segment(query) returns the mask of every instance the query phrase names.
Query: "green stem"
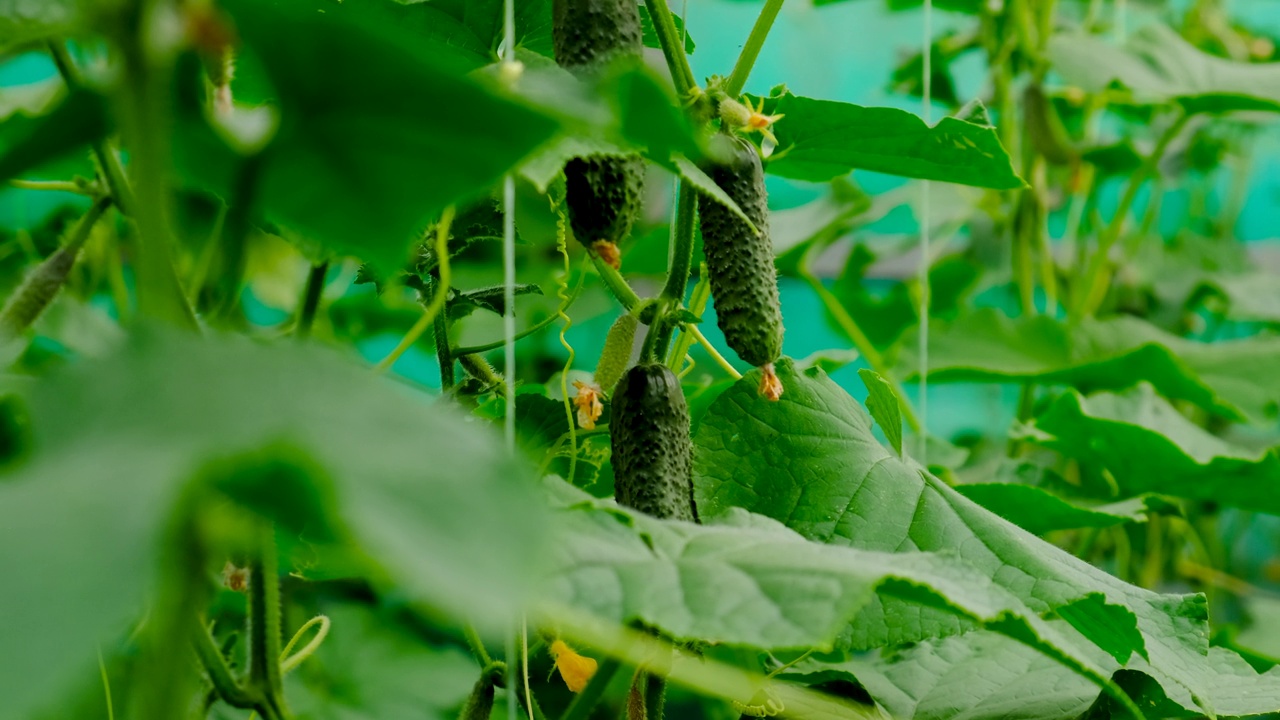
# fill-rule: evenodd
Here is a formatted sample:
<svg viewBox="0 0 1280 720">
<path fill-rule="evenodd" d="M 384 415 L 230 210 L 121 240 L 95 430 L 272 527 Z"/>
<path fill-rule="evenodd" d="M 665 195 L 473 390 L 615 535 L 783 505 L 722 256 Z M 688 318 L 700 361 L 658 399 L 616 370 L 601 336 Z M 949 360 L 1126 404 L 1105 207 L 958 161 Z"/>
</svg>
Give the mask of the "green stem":
<svg viewBox="0 0 1280 720">
<path fill-rule="evenodd" d="M 486 353 L 504 346 L 505 340 L 499 340 L 479 345 L 451 348 L 450 354 L 456 358 L 468 355 Z M 559 319 L 557 315 L 551 315 L 534 325 L 516 334 L 514 340 L 519 340 L 534 334 L 550 325 Z"/>
<path fill-rule="evenodd" d="M 114 152 L 104 143 L 95 145 L 95 151 L 117 204 L 137 224 L 139 257 L 136 270 L 139 309 L 142 314 L 160 318 L 189 329 L 199 330 L 199 326 L 177 276 L 170 252 L 167 214 L 169 197 L 165 175 L 169 154 L 169 67 L 153 66 L 143 38 L 149 36 L 137 25 L 148 12 L 149 3 L 144 2 L 126 22 L 116 29 L 115 40 L 121 55 L 122 79 L 117 106 L 121 129 L 129 148 L 134 184 L 131 188 Z M 69 85 L 79 84 L 79 77 L 63 45 L 54 42 L 50 47 L 60 71 Z"/>
<path fill-rule="evenodd" d="M 450 392 L 456 383 L 454 356 L 451 352 L 448 336 L 449 330 L 448 311 L 438 313 L 434 320 L 434 331 L 438 362 L 440 366 L 441 384 L 442 391 L 446 393 Z"/>
<path fill-rule="evenodd" d="M 118 156 L 104 139 L 93 142 L 92 149 L 99 166 L 103 172 L 108 190 L 123 213 L 132 214 L 134 198 Z M 82 76 L 62 41 L 49 41 L 48 47 L 56 67 L 68 87 L 75 88 L 83 85 Z"/>
<path fill-rule="evenodd" d="M 216 645 L 210 632 L 203 621 L 198 621 L 193 636 L 193 643 L 196 653 L 218 696 L 233 707 L 244 709 L 257 709 L 260 700 L 240 685 L 230 670 L 221 651 Z"/>
<path fill-rule="evenodd" d="M 731 97 L 736 97 L 743 91 L 748 77 L 755 63 L 773 24 L 785 0 L 767 0 L 762 9 L 741 51 L 730 76 L 723 90 Z"/>
<path fill-rule="evenodd" d="M 561 717 L 561 720 L 586 720 L 594 708 L 598 704 L 622 664 L 614 657 L 607 657 L 600 662 L 596 671 L 587 685 L 574 699 Z"/>
<path fill-rule="evenodd" d="M 672 261 L 661 296 L 678 304 L 683 302 L 691 273 L 696 217 L 696 192 L 688 182 L 680 181 L 677 204 L 677 213 L 672 241 Z"/>
<path fill-rule="evenodd" d="M 693 252 L 696 217 L 696 192 L 689 183 L 681 181 L 677 201 L 677 214 L 672 241 L 671 264 L 664 287 L 660 295 L 661 304 L 651 332 L 657 332 L 653 345 L 655 359 L 660 362 L 665 356 L 676 324 L 667 315 L 682 306 L 690 276 Z"/>
<path fill-rule="evenodd" d="M 697 86 L 696 81 L 685 52 L 684 43 L 676 29 L 675 23 L 666 0 L 644 0 L 660 43 L 678 95 L 682 99 L 687 98 Z"/>
<path fill-rule="evenodd" d="M 249 638 L 248 679 L 250 687 L 265 696 L 264 704 L 277 714 L 284 715 L 282 671 L 280 666 L 281 646 L 281 602 L 279 585 L 277 552 L 273 530 L 270 522 L 262 521 L 258 530 L 258 546 L 249 566 L 247 634 Z"/>
<path fill-rule="evenodd" d="M 82 185 L 76 182 L 66 181 L 48 181 L 12 179 L 8 181 L 9 186 L 19 189 L 62 192 L 92 196 L 98 194 L 93 185 Z"/>
<path fill-rule="evenodd" d="M 640 304 L 641 299 L 622 276 L 619 271 L 603 261 L 593 254 L 592 261 L 606 287 L 623 306 L 628 312 Z"/>
<path fill-rule="evenodd" d="M 325 261 L 312 266 L 309 273 L 304 290 L 303 298 L 295 330 L 296 337 L 307 338 L 310 334 L 322 295 L 329 266 L 329 262 Z"/>
<path fill-rule="evenodd" d="M 899 399 L 903 415 L 909 427 L 915 432 L 921 432 L 920 422 L 891 368 L 860 327 L 839 301 L 802 262 L 798 272 L 820 298 L 839 326 L 871 368 L 883 377 L 890 383 Z"/>
<path fill-rule="evenodd" d="M 231 320 L 239 310 L 241 290 L 246 268 L 247 246 L 251 228 L 250 220 L 262 165 L 262 153 L 244 159 L 240 166 L 222 227 L 219 242 L 222 255 L 217 315 L 225 322 Z"/>
<path fill-rule="evenodd" d="M 1171 143 L 1184 128 L 1190 116 L 1181 111 L 1176 119 L 1159 138 L 1155 147 L 1138 171 L 1131 176 L 1114 215 L 1099 238 L 1098 246 L 1090 258 L 1084 274 L 1081 289 L 1073 298 L 1072 319 L 1077 321 L 1093 313 L 1101 303 L 1105 289 L 1108 257 L 1111 249 L 1121 234 L 1130 210 L 1141 188 L 1157 171 L 1159 163 Z"/>
<path fill-rule="evenodd" d="M 645 696 L 646 720 L 662 720 L 664 715 L 666 684 L 666 678 L 660 675 L 649 673 L 647 677 Z"/>
<path fill-rule="evenodd" d="M 463 628 L 465 640 L 473 656 L 482 669 L 487 669 L 493 664 L 493 660 L 486 650 L 482 641 L 474 627 L 468 623 Z"/>
</svg>

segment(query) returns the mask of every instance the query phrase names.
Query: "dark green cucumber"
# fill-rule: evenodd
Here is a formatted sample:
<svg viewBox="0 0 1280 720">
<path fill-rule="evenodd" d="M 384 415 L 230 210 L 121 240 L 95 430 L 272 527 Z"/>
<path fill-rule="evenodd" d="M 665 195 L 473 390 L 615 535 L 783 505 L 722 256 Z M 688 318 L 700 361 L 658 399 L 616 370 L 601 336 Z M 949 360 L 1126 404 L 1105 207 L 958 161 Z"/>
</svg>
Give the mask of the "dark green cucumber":
<svg viewBox="0 0 1280 720">
<path fill-rule="evenodd" d="M 636 0 L 555 0 L 553 7 L 553 44 L 554 56 L 558 64 L 576 74 L 588 74 L 593 73 L 619 56 L 639 57 L 643 50 L 643 34 Z"/>
<path fill-rule="evenodd" d="M 626 371 L 614 390 L 610 430 L 616 499 L 619 504 L 659 518 L 697 521 L 692 492 L 690 414 L 679 380 L 669 368 L 659 363 L 641 363 Z"/>
<path fill-rule="evenodd" d="M 628 236 L 643 204 L 644 162 L 640 156 L 592 155 L 569 160 L 564 169 L 566 180 L 566 200 L 571 228 L 575 237 L 588 248 L 601 241 L 618 244 Z"/>
<path fill-rule="evenodd" d="M 573 233 L 583 245 L 590 248 L 600 241 L 617 244 L 627 237 L 640 211 L 643 199 L 644 161 L 639 155 L 591 155 L 569 161 L 564 170 L 567 183 L 567 204 Z M 578 76 L 589 77 L 616 59 L 627 57 L 640 59 L 643 37 L 637 6 L 634 0 L 555 0 L 553 10 L 553 45 L 556 62 Z"/>
<path fill-rule="evenodd" d="M 745 361 L 755 366 L 766 366 L 776 361 L 781 353 L 784 330 L 779 298 L 773 250 L 769 234 L 767 198 L 760 158 L 753 146 L 740 138 L 727 139 L 728 157 L 705 165 L 704 170 L 728 196 L 734 200 L 760 232 L 754 233 L 749 225 L 713 198 L 700 194 L 698 206 L 711 291 L 718 323 L 728 345 Z"/>
</svg>

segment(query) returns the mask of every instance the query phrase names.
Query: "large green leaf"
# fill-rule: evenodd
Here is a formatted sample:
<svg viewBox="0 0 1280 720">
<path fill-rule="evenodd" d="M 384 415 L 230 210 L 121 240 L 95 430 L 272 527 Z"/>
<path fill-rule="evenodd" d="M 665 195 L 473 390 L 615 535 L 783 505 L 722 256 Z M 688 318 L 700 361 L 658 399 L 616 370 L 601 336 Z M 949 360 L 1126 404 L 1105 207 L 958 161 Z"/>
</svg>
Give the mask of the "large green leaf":
<svg viewBox="0 0 1280 720">
<path fill-rule="evenodd" d="M 1137 664 L 1183 707 L 1194 709 L 1210 695 L 1205 683 L 1208 633 L 1203 597 L 1162 595 L 1129 585 L 988 512 L 915 465 L 898 458 L 875 440 L 866 411 L 818 369 L 799 373 L 785 360 L 777 369 L 786 392 L 778 403 L 759 398 L 754 370 L 719 397 L 705 416 L 695 436 L 695 486 L 700 515 L 712 519 L 737 506 L 779 519 L 811 540 L 886 552 L 925 551 L 953 553 L 958 564 L 967 565 L 992 578 L 1038 612 L 1055 612 L 1091 641 L 1130 666 Z M 883 596 L 855 619 L 847 643 L 854 648 L 923 640 L 963 631 L 966 627 L 931 610 Z M 1274 678 L 1253 676 L 1259 697 L 1271 692 Z"/>
<path fill-rule="evenodd" d="M 1031 648 L 994 633 L 980 631 L 956 637 L 927 641 L 893 652 L 831 664 L 809 661 L 799 666 L 785 677 L 797 677 L 811 683 L 840 679 L 857 681 L 892 717 L 913 720 L 1008 720 L 1015 717 L 1031 720 L 1077 720 L 1096 700 L 1099 691 L 1091 682 Z"/>
<path fill-rule="evenodd" d="M 179 337 L 140 329 L 123 350 L 107 360 L 80 362 L 36 384 L 28 399 L 34 434 L 34 457 L 0 483 L 0 566 L 5 567 L 5 652 L 0 655 L 0 686 L 8 712 L 21 717 L 91 665 L 95 646 L 118 635 L 142 610 L 163 527 L 188 480 L 215 462 L 272 447 L 293 448 L 293 456 L 311 458 L 300 478 L 313 484 L 332 485 L 336 508 L 358 545 L 411 596 L 453 614 L 492 626 L 517 607 L 540 552 L 543 513 L 528 473 L 502 452 L 495 434 L 393 383 L 318 349 L 295 344 L 271 348 L 246 339 Z M 237 484 L 221 472 L 222 486 L 249 500 L 269 498 L 283 486 Z"/>
<path fill-rule="evenodd" d="M 308 0 L 230 0 L 223 4 L 234 16 L 238 33 L 260 61 L 277 92 L 283 122 L 275 139 L 267 149 L 258 188 L 261 205 L 269 217 L 331 247 L 392 268 L 401 264 L 414 233 L 429 216 L 450 204 L 480 195 L 553 134 L 559 124 L 543 112 L 506 97 L 491 86 L 441 68 L 428 43 L 415 43 L 407 32 L 393 32 L 361 2 L 335 5 Z"/>
<path fill-rule="evenodd" d="M 847 103 L 806 98 L 789 93 L 764 99 L 764 113 L 785 115 L 773 126 L 779 145 L 768 160 L 766 170 L 775 175 L 809 181 L 827 181 L 846 174 L 855 169 L 997 189 L 1011 189 L 1023 186 L 994 128 L 948 117 L 931 127 L 912 113 L 892 108 L 864 107 Z"/>
<path fill-rule="evenodd" d="M 838 630 L 879 594 L 998 631 L 1048 655 L 1101 684 L 1106 682 L 1097 647 L 1082 653 L 1053 628 L 991 579 L 939 554 L 868 551 L 810 542 L 774 521 L 739 510 L 726 512 L 712 525 L 665 521 L 620 509 L 610 501 L 596 500 L 552 477 L 548 486 L 564 505 L 556 522 L 561 529 L 557 567 L 546 593 L 555 605 L 566 605 L 616 623 L 639 620 L 662 629 L 676 637 L 766 649 L 829 647 Z"/>
<path fill-rule="evenodd" d="M 1136 102 L 1155 104 L 1176 101 L 1189 111 L 1219 113 L 1240 110 L 1262 110 L 1280 112 L 1280 63 L 1257 64 L 1232 61 L 1212 56 L 1196 48 L 1167 26 L 1157 23 L 1146 26 L 1132 35 L 1122 49 L 1097 36 L 1079 33 L 1058 35 L 1051 39 L 1048 51 L 1055 69 L 1068 82 L 1090 91 L 1099 91 L 1114 83 L 1128 88 Z"/>
<path fill-rule="evenodd" d="M 1104 392 L 1084 397 L 1071 390 L 1058 397 L 1037 419 L 1024 438 L 1079 459 L 1099 464 L 1110 472 L 1123 496 L 1156 492 L 1280 515 L 1280 456 L 1276 451 L 1252 452 L 1235 447 L 1188 420 L 1156 392 L 1150 384 L 1145 383 L 1119 394 Z"/>
<path fill-rule="evenodd" d="M 1280 375 L 1273 371 L 1276 358 L 1280 356 L 1280 338 L 1261 337 L 1210 344 L 1183 339 L 1165 332 L 1140 319 L 1128 316 L 1086 321 L 1073 328 L 1042 315 L 1013 320 L 993 309 L 984 309 L 952 321 L 933 324 L 929 339 L 929 375 L 931 382 L 1020 380 L 1072 385 L 1084 391 L 1127 388 L 1145 379 L 1167 398 L 1185 400 L 1228 418 L 1263 423 L 1275 420 L 1280 402 Z M 919 363 L 914 346 L 906 342 L 899 347 L 898 370 L 905 377 L 916 375 Z"/>
<path fill-rule="evenodd" d="M 67 33 L 77 27 L 80 3 L 75 0 L 0 0 L 0 50 L 6 50 L 15 46 Z"/>
</svg>

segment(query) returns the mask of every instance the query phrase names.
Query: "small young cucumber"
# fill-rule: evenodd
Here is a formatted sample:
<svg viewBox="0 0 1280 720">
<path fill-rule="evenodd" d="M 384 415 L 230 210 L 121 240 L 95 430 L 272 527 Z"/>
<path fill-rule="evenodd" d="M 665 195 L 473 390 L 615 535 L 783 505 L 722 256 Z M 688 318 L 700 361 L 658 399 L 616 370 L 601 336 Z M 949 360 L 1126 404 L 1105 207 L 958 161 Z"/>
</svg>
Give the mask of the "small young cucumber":
<svg viewBox="0 0 1280 720">
<path fill-rule="evenodd" d="M 627 311 L 617 319 L 607 334 L 603 350 L 594 373 L 594 380 L 606 394 L 611 394 L 631 360 L 635 337 L 639 324 L 638 317 Z"/>
<path fill-rule="evenodd" d="M 615 267 L 619 267 L 617 245 L 629 235 L 643 203 L 644 161 L 639 155 L 607 155 L 599 154 L 570 160 L 564 169 L 567 183 L 567 201 L 570 224 L 577 240 Z M 553 8 L 553 49 L 557 64 L 582 77 L 590 77 L 619 57 L 641 58 L 643 37 L 637 5 L 634 0 L 555 0 Z"/>
<path fill-rule="evenodd" d="M 614 390 L 610 430 L 616 499 L 620 504 L 659 518 L 697 521 L 692 492 L 690 414 L 679 380 L 672 371 L 662 364 L 645 362 L 634 366 L 625 373 Z"/>
<path fill-rule="evenodd" d="M 755 233 L 749 225 L 713 198 L 700 194 L 698 207 L 711 290 L 718 324 L 729 346 L 746 362 L 766 369 L 762 392 L 773 399 L 782 392 L 771 366 L 780 357 L 784 330 L 779 298 L 773 250 L 769 234 L 767 198 L 760 157 L 752 145 L 743 139 L 719 136 L 727 151 L 719 161 L 708 163 L 704 169 L 722 190 L 734 200 L 759 231 Z"/>
</svg>

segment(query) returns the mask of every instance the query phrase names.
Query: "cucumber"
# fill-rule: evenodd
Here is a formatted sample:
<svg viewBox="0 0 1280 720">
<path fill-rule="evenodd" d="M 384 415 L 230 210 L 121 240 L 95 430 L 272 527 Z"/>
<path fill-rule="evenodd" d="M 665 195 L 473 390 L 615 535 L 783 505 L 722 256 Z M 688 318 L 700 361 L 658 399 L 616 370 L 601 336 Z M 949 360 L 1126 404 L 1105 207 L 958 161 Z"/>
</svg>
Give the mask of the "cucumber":
<svg viewBox="0 0 1280 720">
<path fill-rule="evenodd" d="M 553 7 L 553 43 L 554 57 L 559 65 L 579 75 L 591 75 L 619 56 L 640 57 L 643 50 L 643 34 L 636 0 L 555 0 Z"/>
<path fill-rule="evenodd" d="M 628 312 L 618 318 L 608 332 L 602 353 L 594 373 L 594 380 L 607 395 L 611 393 L 629 364 L 632 354 L 635 335 L 639 325 L 638 317 Z"/>
<path fill-rule="evenodd" d="M 644 161 L 638 154 L 626 155 L 595 154 L 570 160 L 564 168 L 567 185 L 566 200 L 571 228 L 580 242 L 616 268 L 619 264 L 616 246 L 629 235 L 643 203 Z M 555 0 L 553 10 L 553 49 L 557 63 L 579 77 L 591 77 L 615 59 L 629 57 L 640 61 L 643 38 L 637 5 L 633 0 Z"/>
<path fill-rule="evenodd" d="M 598 246 L 601 242 L 616 246 L 628 237 L 643 205 L 645 161 L 638 155 L 596 155 L 569 159 L 564 169 L 566 181 L 566 200 L 570 225 L 574 235 L 583 245 L 608 259 L 610 250 Z M 618 267 L 615 259 L 611 264 Z"/>
<path fill-rule="evenodd" d="M 679 380 L 666 366 L 656 363 L 641 363 L 626 371 L 614 390 L 610 430 L 616 499 L 619 504 L 659 518 L 698 521 L 692 493 L 690 415 Z"/>
<path fill-rule="evenodd" d="M 753 146 L 743 139 L 720 136 L 728 149 L 721 160 L 705 164 L 704 170 L 728 196 L 734 200 L 760 232 L 753 232 L 751 227 L 713 198 L 700 194 L 698 202 L 701 227 L 712 296 L 719 326 L 728 344 L 742 360 L 766 370 L 761 392 L 773 399 L 782 392 L 771 366 L 780 357 L 784 332 L 773 251 L 769 234 L 767 198 L 760 158 Z"/>
</svg>

